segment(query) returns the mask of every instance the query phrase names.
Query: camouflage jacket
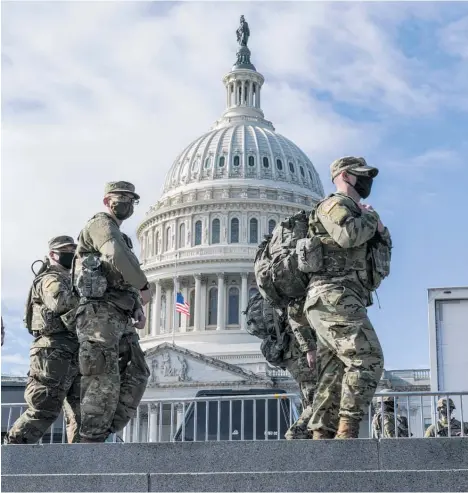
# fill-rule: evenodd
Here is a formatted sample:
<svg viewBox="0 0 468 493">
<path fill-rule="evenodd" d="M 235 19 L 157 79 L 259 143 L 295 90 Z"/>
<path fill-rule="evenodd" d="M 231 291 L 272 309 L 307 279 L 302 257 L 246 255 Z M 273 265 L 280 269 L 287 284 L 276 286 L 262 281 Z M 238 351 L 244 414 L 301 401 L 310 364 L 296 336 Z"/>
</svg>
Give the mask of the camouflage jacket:
<svg viewBox="0 0 468 493">
<path fill-rule="evenodd" d="M 372 422 L 372 438 L 388 438 L 397 437 L 397 433 L 395 423 L 395 416 L 393 412 L 384 411 L 382 414 L 380 411 L 374 414 Z M 409 437 L 408 423 L 406 417 L 397 414 L 396 417 L 398 425 L 398 437 Z M 383 420 L 383 434 L 382 431 L 382 418 Z"/>
<path fill-rule="evenodd" d="M 89 221 L 79 235 L 77 251 L 77 260 L 76 270 L 80 270 L 80 259 L 90 253 L 98 254 L 102 263 L 103 273 L 107 280 L 107 291 L 103 300 L 110 302 L 119 308 L 131 314 L 141 306 L 139 292 L 147 283 L 147 278 L 141 268 L 138 260 L 132 249 L 131 239 L 121 231 L 116 221 L 108 213 L 98 213 Z"/>
<path fill-rule="evenodd" d="M 62 322 L 62 317 L 76 309 L 79 302 L 77 295 L 73 291 L 71 283 L 70 272 L 58 265 L 53 265 L 35 279 L 31 288 L 30 300 L 32 311 L 32 319 L 31 330 L 33 334 L 37 339 L 33 345 L 37 347 L 52 347 L 59 344 L 65 339 L 73 343 L 77 342 L 76 333 L 73 326 L 68 327 Z"/>
<path fill-rule="evenodd" d="M 426 431 L 425 437 L 448 437 L 448 423 L 439 419 L 436 424 L 430 425 Z M 461 436 L 461 422 L 453 417 L 450 422 L 450 436 Z M 468 423 L 464 422 L 463 429 L 464 436 L 468 436 Z"/>
<path fill-rule="evenodd" d="M 322 242 L 323 250 L 323 270 L 312 275 L 309 287 L 306 303 L 306 308 L 313 303 L 312 299 L 317 297 L 322 292 L 337 286 L 343 286 L 351 289 L 370 305 L 371 301 L 370 291 L 372 268 L 368 258 L 368 244 L 372 241 L 390 241 L 390 234 L 387 228 L 380 234 L 377 230 L 379 215 L 374 211 L 363 211 L 353 199 L 345 194 L 339 192 L 331 195 L 322 201 L 310 216 L 309 227 L 310 234 L 319 236 Z"/>
</svg>

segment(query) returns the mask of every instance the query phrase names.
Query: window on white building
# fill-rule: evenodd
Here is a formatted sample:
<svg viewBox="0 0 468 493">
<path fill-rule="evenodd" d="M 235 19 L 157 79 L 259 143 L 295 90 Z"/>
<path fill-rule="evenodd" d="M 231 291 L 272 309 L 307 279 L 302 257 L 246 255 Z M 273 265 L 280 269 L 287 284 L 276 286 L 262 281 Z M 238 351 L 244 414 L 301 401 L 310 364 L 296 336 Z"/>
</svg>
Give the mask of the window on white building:
<svg viewBox="0 0 468 493">
<path fill-rule="evenodd" d="M 218 165 L 220 168 L 224 167 L 225 163 L 225 157 L 223 156 L 222 155 L 219 159 L 219 163 Z"/>
<path fill-rule="evenodd" d="M 255 217 L 250 219 L 249 230 L 249 243 L 258 243 L 258 221 Z"/>
<path fill-rule="evenodd" d="M 199 219 L 195 224 L 195 245 L 201 245 L 202 239 L 202 223 Z"/>
<path fill-rule="evenodd" d="M 228 304 L 228 325 L 239 325 L 239 289 L 236 287 L 229 287 Z"/>
<path fill-rule="evenodd" d="M 283 169 L 283 165 L 281 160 L 279 159 L 277 159 L 276 162 L 277 169 L 280 171 Z"/>
<path fill-rule="evenodd" d="M 295 168 L 293 163 L 291 162 L 289 162 L 289 168 L 291 172 L 291 173 L 295 173 Z"/>
<path fill-rule="evenodd" d="M 255 165 L 255 160 L 254 156 L 249 156 L 248 161 L 248 163 L 250 167 L 254 167 Z"/>
<path fill-rule="evenodd" d="M 216 244 L 220 243 L 220 220 L 216 218 L 212 222 L 211 244 Z"/>
<path fill-rule="evenodd" d="M 166 332 L 166 296 L 164 293 L 161 298 L 161 307 L 160 322 L 161 332 L 164 333 Z"/>
<path fill-rule="evenodd" d="M 166 236 L 165 251 L 167 251 L 170 249 L 171 243 L 171 229 L 172 228 L 168 227 L 166 229 Z"/>
<path fill-rule="evenodd" d="M 236 155 L 235 157 L 234 155 L 234 158 L 233 163 L 234 167 L 238 167 L 240 164 L 240 157 Z"/>
<path fill-rule="evenodd" d="M 267 157 L 263 157 L 263 167 L 265 168 L 269 168 L 269 161 Z"/>
<path fill-rule="evenodd" d="M 181 248 L 185 247 L 185 223 L 181 223 L 179 227 L 179 248 Z"/>
<path fill-rule="evenodd" d="M 193 289 L 190 293 L 190 298 L 189 302 L 190 306 L 190 312 L 189 325 L 190 327 L 194 327 L 195 304 L 195 290 Z"/>
<path fill-rule="evenodd" d="M 218 300 L 218 290 L 215 286 L 209 290 L 208 305 L 208 325 L 216 325 L 217 323 L 217 318 L 218 312 L 217 314 L 218 304 L 217 306 Z"/>
<path fill-rule="evenodd" d="M 230 242 L 233 243 L 239 243 L 239 219 L 237 218 L 232 218 L 231 220 L 230 235 Z"/>
<path fill-rule="evenodd" d="M 268 234 L 272 234 L 273 231 L 276 226 L 276 221 L 272 219 L 270 219 L 268 223 Z"/>
</svg>

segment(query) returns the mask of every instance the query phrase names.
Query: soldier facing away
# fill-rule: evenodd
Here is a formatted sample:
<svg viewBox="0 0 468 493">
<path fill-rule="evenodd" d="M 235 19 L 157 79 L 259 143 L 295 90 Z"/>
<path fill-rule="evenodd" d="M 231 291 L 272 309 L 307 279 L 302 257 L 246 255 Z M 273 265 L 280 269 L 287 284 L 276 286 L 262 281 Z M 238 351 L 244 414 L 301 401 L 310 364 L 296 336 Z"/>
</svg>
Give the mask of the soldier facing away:
<svg viewBox="0 0 468 493">
<path fill-rule="evenodd" d="M 311 263 L 314 267 L 309 284 L 304 310 L 310 326 L 315 328 L 317 339 L 317 359 L 320 364 L 317 388 L 309 428 L 313 433 L 314 439 L 341 438 L 357 438 L 362 417 L 374 394 L 383 369 L 383 353 L 376 333 L 368 317 L 366 308 L 372 304 L 372 293 L 389 273 L 391 241 L 389 232 L 371 206 L 362 204 L 360 200 L 369 197 L 373 181 L 379 169 L 368 166 L 363 158 L 345 157 L 332 162 L 331 177 L 338 191 L 319 203 L 310 215 L 308 240 L 311 244 L 304 249 L 312 254 Z"/>
<path fill-rule="evenodd" d="M 134 415 L 145 390 L 150 373 L 135 329 L 143 329 L 146 321 L 142 306 L 150 300 L 151 294 L 147 280 L 132 249 L 131 240 L 119 230 L 121 223 L 132 215 L 139 196 L 131 183 L 121 181 L 108 183 L 105 188 L 104 204 L 108 210 L 92 217 L 81 232 L 78 241 L 76 265 L 76 285 L 81 298 L 77 314 L 77 333 L 80 344 L 81 398 L 82 423 L 81 430 L 81 441 L 85 443 L 104 442 L 110 434 L 122 430 Z"/>
<path fill-rule="evenodd" d="M 78 366 L 78 341 L 73 321 L 75 312 L 79 299 L 73 291 L 70 276 L 70 270 L 76 246 L 73 239 L 68 236 L 58 236 L 49 241 L 49 256 L 33 281 L 26 306 L 25 322 L 28 329 L 35 338 L 30 351 L 30 367 L 25 393 L 25 398 L 28 408 L 13 425 L 5 438 L 5 443 L 16 444 L 36 444 L 59 415 L 63 404 L 67 426 L 67 436 L 69 443 L 79 441 L 80 411 L 80 378 Z"/>
<path fill-rule="evenodd" d="M 458 420 L 451 416 L 456 407 L 452 399 L 448 398 L 449 405 L 449 409 L 447 409 L 447 398 L 439 398 L 437 405 L 437 409 L 439 416 L 437 423 L 429 426 L 425 433 L 425 437 L 437 437 L 460 436 L 462 435 L 462 423 Z M 463 435 L 468 437 L 468 423 L 464 422 L 463 425 Z M 449 419 L 450 421 L 450 435 L 449 432 Z"/>
</svg>

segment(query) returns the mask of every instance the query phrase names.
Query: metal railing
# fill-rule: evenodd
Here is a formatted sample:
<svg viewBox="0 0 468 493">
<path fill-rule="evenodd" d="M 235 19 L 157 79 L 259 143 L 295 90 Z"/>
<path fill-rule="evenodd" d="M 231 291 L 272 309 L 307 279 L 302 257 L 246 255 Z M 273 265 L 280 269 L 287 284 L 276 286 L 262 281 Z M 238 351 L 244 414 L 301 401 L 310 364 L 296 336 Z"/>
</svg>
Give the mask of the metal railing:
<svg viewBox="0 0 468 493">
<path fill-rule="evenodd" d="M 296 393 L 284 394 L 236 395 L 188 398 L 142 399 L 135 416 L 122 431 L 111 436 L 107 441 L 120 442 L 166 442 L 189 441 L 282 440 L 286 431 L 297 418 L 300 412 L 300 398 Z M 464 409 L 468 409 L 468 392 L 421 392 L 388 392 L 376 394 L 362 422 L 360 434 L 360 438 L 411 438 L 424 437 L 428 426 L 438 424 L 437 403 L 439 398 L 452 399 L 456 407 L 454 417 L 462 423 L 459 436 L 467 436 L 464 420 Z M 2 403 L 2 436 L 27 407 L 24 403 Z M 65 421 L 59 419 L 48 431 L 40 443 L 67 443 Z M 394 411 L 388 412 L 383 404 L 382 397 L 390 397 L 394 403 Z M 383 432 L 376 436 L 374 415 L 380 411 L 380 428 Z M 455 421 L 450 421 L 446 431 L 448 436 L 457 436 L 453 429 Z M 386 419 L 392 421 L 395 432 L 392 436 L 385 432 L 388 428 Z M 398 425 L 405 421 L 407 433 Z"/>
</svg>

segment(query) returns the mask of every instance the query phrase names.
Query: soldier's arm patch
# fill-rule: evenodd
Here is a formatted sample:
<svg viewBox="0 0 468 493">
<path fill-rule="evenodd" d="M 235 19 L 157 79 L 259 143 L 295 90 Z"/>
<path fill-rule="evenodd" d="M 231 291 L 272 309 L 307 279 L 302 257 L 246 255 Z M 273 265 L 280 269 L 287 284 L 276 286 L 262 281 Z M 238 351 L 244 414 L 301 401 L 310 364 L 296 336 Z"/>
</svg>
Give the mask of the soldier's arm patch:
<svg viewBox="0 0 468 493">
<path fill-rule="evenodd" d="M 43 293 L 49 295 L 53 297 L 56 297 L 63 289 L 61 282 L 59 280 L 52 276 L 46 276 L 43 281 L 42 284 L 42 289 Z"/>
<path fill-rule="evenodd" d="M 350 212 L 347 207 L 341 204 L 336 200 L 330 199 L 322 204 L 318 212 L 326 216 L 329 220 L 338 225 L 342 226 L 350 216 Z"/>
</svg>

